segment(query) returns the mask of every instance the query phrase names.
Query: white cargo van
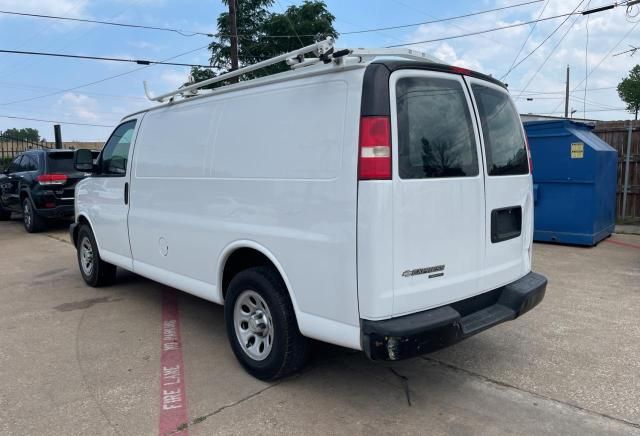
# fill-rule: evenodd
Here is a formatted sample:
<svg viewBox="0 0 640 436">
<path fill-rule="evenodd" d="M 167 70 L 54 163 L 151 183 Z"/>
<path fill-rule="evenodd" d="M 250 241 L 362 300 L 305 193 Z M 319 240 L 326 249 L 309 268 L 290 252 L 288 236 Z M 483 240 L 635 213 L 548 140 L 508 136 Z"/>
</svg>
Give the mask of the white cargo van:
<svg viewBox="0 0 640 436">
<path fill-rule="evenodd" d="M 292 53 L 293 71 L 198 92 L 208 81 L 168 94 L 170 101 L 124 118 L 109 138 L 96 164 L 79 149 L 75 167 L 93 174 L 76 186 L 75 221 L 70 230 L 83 278 L 92 287 L 113 283 L 117 266 L 224 306 L 227 332 L 232 349 L 243 366 L 258 379 L 276 379 L 302 367 L 309 337 L 365 352 L 373 360 L 397 360 L 440 349 L 532 309 L 543 299 L 547 279 L 531 271 L 533 216 L 532 183 L 526 142 L 520 119 L 504 85 L 490 76 L 430 61 L 412 51 L 397 54 L 414 60 L 381 60 L 374 51 L 328 50 L 311 60 Z"/>
</svg>

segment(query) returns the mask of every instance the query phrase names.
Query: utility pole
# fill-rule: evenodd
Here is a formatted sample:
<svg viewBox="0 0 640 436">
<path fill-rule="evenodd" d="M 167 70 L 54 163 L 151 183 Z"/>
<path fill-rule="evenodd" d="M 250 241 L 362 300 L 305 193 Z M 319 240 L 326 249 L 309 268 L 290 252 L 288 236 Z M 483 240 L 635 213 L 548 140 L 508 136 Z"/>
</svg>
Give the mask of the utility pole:
<svg viewBox="0 0 640 436">
<path fill-rule="evenodd" d="M 61 128 L 59 124 L 56 124 L 52 127 L 54 127 L 55 149 L 61 149 L 63 144 L 62 143 Z"/>
<path fill-rule="evenodd" d="M 239 66 L 238 57 L 238 43 L 237 30 L 236 15 L 237 7 L 236 0 L 228 0 L 229 10 L 230 45 L 231 67 L 231 71 L 237 70 Z M 229 80 L 233 83 L 238 83 L 238 77 L 234 77 Z"/>
<path fill-rule="evenodd" d="M 569 111 L 569 89 L 570 71 L 570 67 L 571 66 L 567 65 L 566 74 L 566 81 L 565 102 L 565 106 L 564 117 L 568 119 Z"/>
</svg>

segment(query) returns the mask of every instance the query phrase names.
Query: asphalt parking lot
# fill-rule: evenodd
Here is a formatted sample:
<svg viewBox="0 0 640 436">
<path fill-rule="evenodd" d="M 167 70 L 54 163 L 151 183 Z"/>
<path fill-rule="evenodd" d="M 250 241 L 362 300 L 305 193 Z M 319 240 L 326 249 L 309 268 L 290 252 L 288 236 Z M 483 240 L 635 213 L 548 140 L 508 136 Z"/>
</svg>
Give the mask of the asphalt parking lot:
<svg viewBox="0 0 640 436">
<path fill-rule="evenodd" d="M 539 307 L 514 322 L 505 323 L 450 348 L 422 358 L 390 364 L 369 362 L 361 353 L 315 343 L 311 360 L 303 373 L 270 385 L 248 376 L 237 363 L 226 341 L 221 307 L 128 273 L 122 273 L 114 287 L 94 289 L 84 285 L 63 223 L 45 234 L 25 234 L 19 219 L 0 224 L 0 435 L 32 434 L 153 435 L 167 429 L 161 410 L 169 401 L 163 386 L 163 345 L 166 333 L 167 305 L 176 294 L 183 365 L 179 408 L 184 411 L 185 422 L 170 421 L 176 433 L 185 434 L 398 434 L 640 434 L 640 236 L 616 235 L 594 248 L 584 248 L 536 244 L 534 268 L 549 278 L 548 294 Z"/>
</svg>

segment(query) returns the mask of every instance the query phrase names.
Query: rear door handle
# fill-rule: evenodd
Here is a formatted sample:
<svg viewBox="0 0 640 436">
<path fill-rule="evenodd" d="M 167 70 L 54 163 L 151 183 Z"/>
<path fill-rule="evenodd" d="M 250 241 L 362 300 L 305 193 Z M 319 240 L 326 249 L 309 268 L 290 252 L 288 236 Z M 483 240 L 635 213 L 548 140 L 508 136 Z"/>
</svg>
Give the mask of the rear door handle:
<svg viewBox="0 0 640 436">
<path fill-rule="evenodd" d="M 128 205 L 129 199 L 129 186 L 128 182 L 125 182 L 124 189 L 124 204 L 127 205 Z"/>
</svg>

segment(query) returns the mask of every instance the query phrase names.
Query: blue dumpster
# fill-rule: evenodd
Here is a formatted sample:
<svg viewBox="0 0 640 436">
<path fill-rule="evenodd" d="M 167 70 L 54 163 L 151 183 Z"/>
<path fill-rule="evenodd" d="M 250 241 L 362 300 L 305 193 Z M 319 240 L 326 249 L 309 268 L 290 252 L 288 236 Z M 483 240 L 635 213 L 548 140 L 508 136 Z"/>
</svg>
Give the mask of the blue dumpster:
<svg viewBox="0 0 640 436">
<path fill-rule="evenodd" d="M 593 127 L 585 124 L 563 119 L 550 121 L 530 121 L 524 123 L 532 155 L 535 211 L 534 222 L 534 240 L 541 241 L 592 246 L 608 236 L 614 231 L 616 213 L 617 151 L 592 132 Z"/>
</svg>

